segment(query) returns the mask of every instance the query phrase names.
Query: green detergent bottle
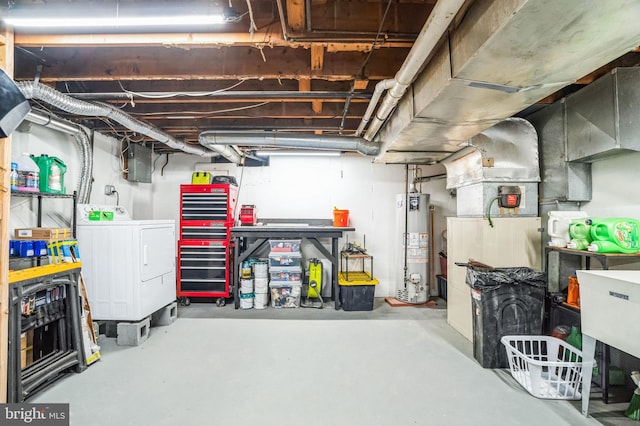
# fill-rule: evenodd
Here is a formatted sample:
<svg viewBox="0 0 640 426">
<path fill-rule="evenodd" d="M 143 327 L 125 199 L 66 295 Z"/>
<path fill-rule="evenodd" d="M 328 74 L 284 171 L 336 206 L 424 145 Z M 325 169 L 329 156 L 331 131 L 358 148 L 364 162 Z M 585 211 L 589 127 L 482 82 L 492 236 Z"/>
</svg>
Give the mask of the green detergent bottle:
<svg viewBox="0 0 640 426">
<path fill-rule="evenodd" d="M 44 154 L 38 157 L 31 155 L 31 157 L 38 166 L 40 170 L 39 190 L 42 192 L 61 194 L 65 194 L 64 175 L 66 171 L 66 165 L 59 158 L 50 156 Z"/>
<path fill-rule="evenodd" d="M 569 228 L 570 240 L 567 244 L 567 248 L 581 250 L 586 250 L 589 245 L 592 241 L 590 230 L 592 221 L 590 218 L 579 218 L 571 221 Z"/>
<path fill-rule="evenodd" d="M 640 221 L 629 218 L 605 218 L 601 219 L 594 219 L 590 230 L 592 241 L 588 248 L 589 251 L 601 253 L 621 253 L 632 254 L 640 251 Z"/>
</svg>

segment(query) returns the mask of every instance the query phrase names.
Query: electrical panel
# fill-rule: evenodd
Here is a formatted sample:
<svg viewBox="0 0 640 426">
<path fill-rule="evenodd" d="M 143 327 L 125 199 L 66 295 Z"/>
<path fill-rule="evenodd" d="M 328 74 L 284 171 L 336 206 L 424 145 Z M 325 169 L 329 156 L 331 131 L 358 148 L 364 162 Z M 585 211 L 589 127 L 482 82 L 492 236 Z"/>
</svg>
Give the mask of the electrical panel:
<svg viewBox="0 0 640 426">
<path fill-rule="evenodd" d="M 132 182 L 151 183 L 152 181 L 152 150 L 141 144 L 135 143 L 129 143 L 127 148 L 123 150 L 124 152 L 126 176 L 127 180 Z"/>
</svg>

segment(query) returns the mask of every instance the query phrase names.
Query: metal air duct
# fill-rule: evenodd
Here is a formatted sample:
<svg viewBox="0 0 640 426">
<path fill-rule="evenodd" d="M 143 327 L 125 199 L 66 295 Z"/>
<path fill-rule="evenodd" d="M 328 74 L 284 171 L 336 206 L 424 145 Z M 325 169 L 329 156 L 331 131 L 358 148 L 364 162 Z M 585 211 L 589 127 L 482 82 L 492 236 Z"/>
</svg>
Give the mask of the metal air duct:
<svg viewBox="0 0 640 426">
<path fill-rule="evenodd" d="M 220 147 L 212 148 L 213 152 L 197 146 L 192 146 L 176 139 L 170 135 L 151 125 L 138 120 L 108 104 L 96 103 L 78 100 L 36 82 L 17 82 L 18 87 L 26 98 L 30 99 L 34 98 L 50 104 L 60 109 L 70 113 L 84 116 L 103 117 L 109 118 L 135 132 L 145 135 L 170 147 L 191 154 L 207 157 L 222 155 L 232 162 L 240 163 L 241 157 L 235 150 L 229 147 Z"/>
<path fill-rule="evenodd" d="M 446 189 L 457 189 L 457 213 L 459 217 L 483 216 L 492 206 L 492 201 L 497 197 L 500 186 L 518 186 L 522 192 L 523 201 L 517 214 L 521 216 L 536 216 L 538 211 L 538 183 L 540 179 L 538 153 L 538 135 L 532 124 L 521 118 L 509 118 L 483 131 L 466 142 L 464 149 L 442 162 L 447 171 Z M 495 217 L 500 213 L 496 205 L 490 213 Z"/>
<path fill-rule="evenodd" d="M 225 146 L 230 145 L 307 149 L 343 151 L 355 151 L 367 156 L 376 156 L 379 151 L 379 145 L 374 142 L 370 142 L 363 139 L 346 136 L 338 136 L 307 134 L 294 134 L 282 132 L 249 133 L 216 131 L 207 131 L 200 134 L 199 139 L 200 144 L 210 149 L 220 149 Z"/>
<path fill-rule="evenodd" d="M 418 151 L 456 152 L 466 140 L 506 118 L 510 117 L 558 90 L 610 62 L 640 45 L 640 28 L 637 24 L 637 18 L 640 14 L 640 2 L 633 0 L 623 0 L 615 7 L 598 0 L 586 0 L 576 7 L 575 2 L 552 0 L 477 0 L 470 5 L 458 25 L 438 48 L 423 71 L 411 86 L 376 137 L 381 143 L 381 153 L 375 160 L 381 162 L 400 161 L 412 163 Z M 438 161 L 443 158 L 434 156 L 433 160 Z"/>
</svg>

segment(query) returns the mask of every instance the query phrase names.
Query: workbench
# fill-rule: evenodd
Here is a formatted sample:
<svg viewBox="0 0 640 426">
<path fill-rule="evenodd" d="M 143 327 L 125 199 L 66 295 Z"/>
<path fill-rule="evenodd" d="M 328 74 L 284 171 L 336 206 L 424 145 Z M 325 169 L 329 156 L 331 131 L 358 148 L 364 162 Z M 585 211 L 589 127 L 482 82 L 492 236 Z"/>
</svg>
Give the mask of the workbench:
<svg viewBox="0 0 640 426">
<path fill-rule="evenodd" d="M 334 227 L 331 220 L 305 219 L 260 219 L 262 225 L 246 226 L 238 226 L 231 228 L 231 236 L 235 243 L 233 272 L 232 277 L 234 303 L 235 309 L 239 309 L 239 279 L 242 262 L 259 253 L 267 245 L 270 239 L 299 239 L 308 241 L 332 264 L 331 277 L 331 297 L 335 302 L 335 309 L 340 309 L 338 281 L 338 265 L 339 259 L 338 240 L 346 232 L 356 230 L 351 227 Z M 331 252 L 320 241 L 321 239 L 331 239 Z"/>
</svg>

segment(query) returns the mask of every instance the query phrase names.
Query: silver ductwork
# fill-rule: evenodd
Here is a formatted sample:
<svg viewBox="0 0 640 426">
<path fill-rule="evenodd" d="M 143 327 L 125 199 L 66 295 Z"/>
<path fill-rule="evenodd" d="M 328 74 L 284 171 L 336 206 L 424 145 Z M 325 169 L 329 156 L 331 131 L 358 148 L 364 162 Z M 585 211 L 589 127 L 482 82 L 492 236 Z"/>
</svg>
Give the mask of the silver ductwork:
<svg viewBox="0 0 640 426">
<path fill-rule="evenodd" d="M 419 151 L 459 150 L 466 140 L 506 118 L 510 117 L 574 81 L 579 79 L 640 45 L 640 28 L 637 24 L 637 18 L 640 14 L 640 2 L 633 0 L 622 0 L 614 7 L 599 0 L 587 0 L 578 8 L 572 1 L 542 0 L 475 0 L 466 11 L 459 23 L 436 49 L 424 70 L 411 86 L 376 137 L 383 144 L 377 162 L 397 162 L 404 152 L 404 162 L 411 163 Z M 435 156 L 431 159 L 437 161 L 442 158 Z"/>
<path fill-rule="evenodd" d="M 616 68 L 591 84 L 566 98 L 566 131 L 567 161 L 592 161 L 625 151 L 640 151 L 640 122 L 637 117 L 640 104 L 640 68 Z"/>
<path fill-rule="evenodd" d="M 211 149 L 219 149 L 229 145 L 306 149 L 341 151 L 355 151 L 367 156 L 376 156 L 379 151 L 379 145 L 374 142 L 370 142 L 363 139 L 346 136 L 341 136 L 306 134 L 296 134 L 281 132 L 249 133 L 216 131 L 207 131 L 200 134 L 199 139 L 200 144 Z"/>
<path fill-rule="evenodd" d="M 79 100 L 66 95 L 44 85 L 34 82 L 17 82 L 18 87 L 27 99 L 38 99 L 69 113 L 78 115 L 96 117 L 105 117 L 113 120 L 135 132 L 149 137 L 175 149 L 191 154 L 207 157 L 222 155 L 232 162 L 240 163 L 241 157 L 235 150 L 229 147 L 220 147 L 207 150 L 197 146 L 192 146 L 174 138 L 170 135 L 151 125 L 143 122 L 132 117 L 128 114 L 110 105 Z"/>
<path fill-rule="evenodd" d="M 509 118 L 483 131 L 464 143 L 465 148 L 442 162 L 447 172 L 446 189 L 456 189 L 458 202 L 457 213 L 459 217 L 484 216 L 488 210 L 492 216 L 497 217 L 500 212 L 494 202 L 501 186 L 516 186 L 520 188 L 523 201 L 517 213 L 521 216 L 536 216 L 538 211 L 538 183 L 540 179 L 538 153 L 538 139 L 536 131 L 532 124 L 522 118 Z"/>
<path fill-rule="evenodd" d="M 58 118 L 49 114 L 38 111 L 32 109 L 24 119 L 30 122 L 73 136 L 81 156 L 81 168 L 77 186 L 77 199 L 78 203 L 88 203 L 90 197 L 91 179 L 93 167 L 93 159 L 92 150 L 89 138 L 82 127 Z"/>
<path fill-rule="evenodd" d="M 481 182 L 495 181 L 506 182 L 536 182 L 540 180 L 538 154 L 538 140 L 537 133 L 532 124 L 522 118 L 509 118 L 487 129 L 465 142 L 465 147 L 461 152 L 454 155 L 442 162 L 447 170 L 446 189 L 453 189 Z"/>
</svg>

